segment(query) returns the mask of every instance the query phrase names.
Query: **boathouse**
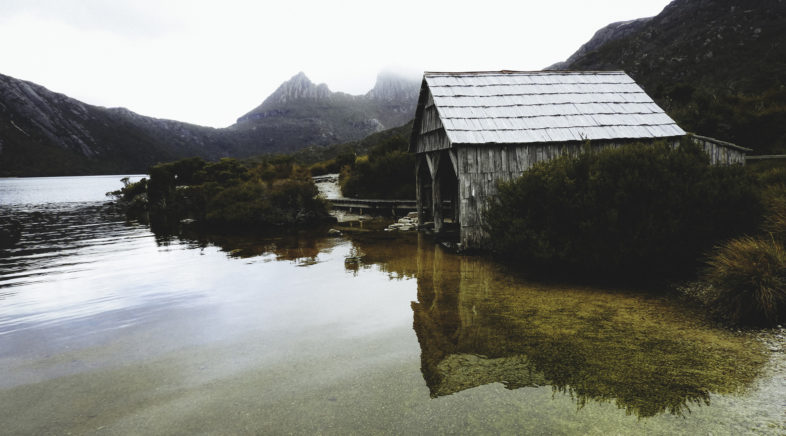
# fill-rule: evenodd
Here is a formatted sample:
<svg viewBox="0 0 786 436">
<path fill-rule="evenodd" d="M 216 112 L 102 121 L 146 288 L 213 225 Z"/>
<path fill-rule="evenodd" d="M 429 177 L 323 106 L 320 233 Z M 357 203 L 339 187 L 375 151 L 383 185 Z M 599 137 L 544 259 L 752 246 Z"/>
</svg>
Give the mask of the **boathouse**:
<svg viewBox="0 0 786 436">
<path fill-rule="evenodd" d="M 416 154 L 416 198 L 420 224 L 433 219 L 435 233 L 443 230 L 443 200 L 450 200 L 449 217 L 459 228 L 459 242 L 462 249 L 482 247 L 484 242 L 483 212 L 499 180 L 508 181 L 518 177 L 537 162 L 551 159 L 563 154 L 577 154 L 587 140 L 592 148 L 616 147 L 624 144 L 666 141 L 676 145 L 685 132 L 624 72 L 498 71 L 494 72 L 426 72 L 423 77 L 409 149 Z M 695 137 L 716 164 L 744 163 L 746 148 L 704 137 Z"/>
</svg>

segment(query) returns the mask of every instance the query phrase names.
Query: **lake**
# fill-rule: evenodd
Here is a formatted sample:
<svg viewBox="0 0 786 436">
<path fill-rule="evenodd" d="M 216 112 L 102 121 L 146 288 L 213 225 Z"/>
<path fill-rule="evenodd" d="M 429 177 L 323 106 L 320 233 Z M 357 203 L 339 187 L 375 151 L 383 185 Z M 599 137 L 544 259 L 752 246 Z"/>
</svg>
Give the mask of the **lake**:
<svg viewBox="0 0 786 436">
<path fill-rule="evenodd" d="M 718 328 L 689 302 L 638 292 L 533 282 L 482 257 L 458 256 L 440 248 L 425 235 L 357 230 L 338 237 L 302 232 L 280 237 L 221 237 L 184 232 L 154 233 L 145 225 L 126 221 L 102 194 L 120 187 L 120 176 L 0 179 L 0 220 L 22 224 L 21 238 L 14 247 L 0 249 L 0 432 L 7 434 L 759 434 L 786 434 L 786 358 L 782 350 L 772 352 L 756 334 Z"/>
</svg>

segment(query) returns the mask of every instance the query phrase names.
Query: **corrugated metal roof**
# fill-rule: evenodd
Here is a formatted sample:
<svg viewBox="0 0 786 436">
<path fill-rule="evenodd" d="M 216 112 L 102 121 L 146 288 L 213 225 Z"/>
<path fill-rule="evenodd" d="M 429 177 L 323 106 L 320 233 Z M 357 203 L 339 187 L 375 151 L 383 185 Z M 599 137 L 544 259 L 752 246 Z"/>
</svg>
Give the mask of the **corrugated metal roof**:
<svg viewBox="0 0 786 436">
<path fill-rule="evenodd" d="M 424 82 L 431 95 L 451 143 L 475 144 L 480 143 L 520 143 L 620 139 L 643 139 L 680 136 L 686 134 L 625 72 L 566 72 L 562 71 L 506 72 L 425 73 Z"/>
</svg>

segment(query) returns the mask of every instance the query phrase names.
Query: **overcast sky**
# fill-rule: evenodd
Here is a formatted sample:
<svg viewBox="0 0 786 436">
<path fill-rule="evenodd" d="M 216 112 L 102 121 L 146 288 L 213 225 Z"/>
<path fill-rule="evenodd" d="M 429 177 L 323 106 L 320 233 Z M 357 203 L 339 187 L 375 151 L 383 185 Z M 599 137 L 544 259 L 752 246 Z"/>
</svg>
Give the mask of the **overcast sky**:
<svg viewBox="0 0 786 436">
<path fill-rule="evenodd" d="M 0 0 L 0 73 L 35 82 L 93 105 L 126 107 L 141 114 L 224 128 L 258 105 L 283 82 L 302 70 L 315 83 L 327 83 L 331 90 L 362 94 L 372 88 L 378 71 L 394 69 L 418 76 L 422 71 L 513 70 L 538 70 L 568 57 L 602 27 L 612 22 L 657 15 L 670 0 L 650 0 L 434 1 L 422 0 L 350 1 L 288 0 L 277 1 L 199 0 Z"/>
</svg>

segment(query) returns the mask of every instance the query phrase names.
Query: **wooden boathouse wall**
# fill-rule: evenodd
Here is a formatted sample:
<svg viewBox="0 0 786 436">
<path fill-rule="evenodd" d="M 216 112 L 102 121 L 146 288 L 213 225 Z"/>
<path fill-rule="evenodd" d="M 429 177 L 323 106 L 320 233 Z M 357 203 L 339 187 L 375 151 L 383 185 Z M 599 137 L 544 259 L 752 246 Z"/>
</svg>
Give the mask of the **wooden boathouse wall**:
<svg viewBox="0 0 786 436">
<path fill-rule="evenodd" d="M 710 163 L 714 165 L 745 165 L 746 154 L 752 150 L 735 144 L 708 137 L 693 134 L 689 135 L 694 142 L 701 146 L 710 159 Z"/>
<path fill-rule="evenodd" d="M 502 145 L 491 144 L 480 147 L 472 145 L 457 145 L 458 174 L 460 241 L 463 247 L 483 248 L 488 237 L 484 231 L 484 214 L 492 198 L 497 192 L 497 185 L 500 181 L 509 182 L 519 177 L 536 163 L 550 160 L 562 155 L 578 155 L 582 147 L 581 143 Z M 618 144 L 592 144 L 593 149 L 600 149 L 617 146 Z"/>
</svg>

